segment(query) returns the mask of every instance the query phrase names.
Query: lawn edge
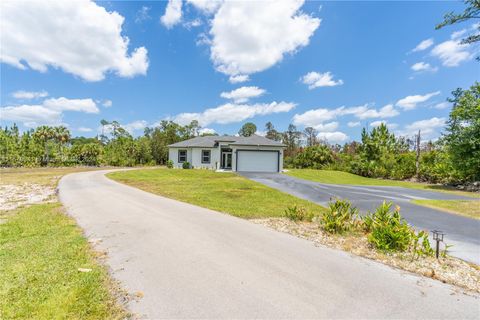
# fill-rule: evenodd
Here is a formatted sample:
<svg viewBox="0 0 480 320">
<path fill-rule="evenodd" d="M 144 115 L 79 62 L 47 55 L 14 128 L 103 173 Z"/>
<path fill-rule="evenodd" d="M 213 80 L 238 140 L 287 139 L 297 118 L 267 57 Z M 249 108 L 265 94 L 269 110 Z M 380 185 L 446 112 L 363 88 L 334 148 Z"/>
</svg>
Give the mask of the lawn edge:
<svg viewBox="0 0 480 320">
<path fill-rule="evenodd" d="M 414 199 L 410 201 L 417 205 L 434 209 L 442 211 L 448 213 L 468 218 L 476 220 L 480 220 L 480 217 L 477 217 L 463 214 L 453 210 L 442 207 L 424 203 L 420 201 L 424 200 Z M 467 201 L 480 201 L 480 199 L 472 199 L 470 200 L 464 200 Z"/>
</svg>

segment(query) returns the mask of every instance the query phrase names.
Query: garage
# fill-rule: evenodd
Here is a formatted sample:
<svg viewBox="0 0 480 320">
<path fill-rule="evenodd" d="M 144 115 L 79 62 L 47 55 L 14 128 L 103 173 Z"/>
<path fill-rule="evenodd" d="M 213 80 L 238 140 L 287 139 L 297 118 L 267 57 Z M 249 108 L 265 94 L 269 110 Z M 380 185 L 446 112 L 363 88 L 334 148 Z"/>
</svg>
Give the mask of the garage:
<svg viewBox="0 0 480 320">
<path fill-rule="evenodd" d="M 270 151 L 258 150 L 237 150 L 237 157 L 236 159 L 237 163 L 236 170 L 246 172 L 279 172 L 279 157 L 280 152 L 275 150 Z"/>
</svg>

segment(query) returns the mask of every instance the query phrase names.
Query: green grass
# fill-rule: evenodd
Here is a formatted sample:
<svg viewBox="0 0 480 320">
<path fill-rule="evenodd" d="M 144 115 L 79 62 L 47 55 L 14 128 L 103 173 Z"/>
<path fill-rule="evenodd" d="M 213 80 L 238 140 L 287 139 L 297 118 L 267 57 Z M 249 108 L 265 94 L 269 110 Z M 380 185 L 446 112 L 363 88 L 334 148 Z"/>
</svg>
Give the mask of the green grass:
<svg viewBox="0 0 480 320">
<path fill-rule="evenodd" d="M 313 203 L 287 194 L 265 186 L 232 173 L 218 173 L 206 170 L 155 169 L 151 170 L 136 170 L 110 173 L 107 176 L 113 179 L 149 192 L 240 217 L 245 218 L 254 218 L 277 217 L 283 216 L 286 208 L 295 205 L 302 206 L 315 213 L 321 213 L 325 208 Z"/>
<path fill-rule="evenodd" d="M 303 169 L 290 169 L 285 174 L 295 177 L 322 183 L 331 184 L 365 185 L 374 186 L 389 186 L 402 187 L 435 191 L 447 192 L 455 194 L 473 197 L 480 198 L 480 194 L 471 192 L 464 192 L 460 191 L 440 185 L 404 181 L 392 180 L 369 178 L 360 176 L 346 172 L 329 170 Z"/>
<path fill-rule="evenodd" d="M 476 219 L 480 219 L 480 200 L 414 200 L 411 202 L 421 205 L 441 210 L 452 213 L 457 214 Z"/>
<path fill-rule="evenodd" d="M 73 220 L 65 215 L 60 203 L 33 205 L 11 212 L 0 212 L 0 218 L 7 218 L 6 222 L 0 225 L 0 319 L 118 319 L 126 316 L 122 308 L 117 305 L 110 290 L 113 286 L 109 279 L 107 271 L 95 261 L 94 253 Z M 79 272 L 77 268 L 91 268 L 91 272 Z"/>
</svg>

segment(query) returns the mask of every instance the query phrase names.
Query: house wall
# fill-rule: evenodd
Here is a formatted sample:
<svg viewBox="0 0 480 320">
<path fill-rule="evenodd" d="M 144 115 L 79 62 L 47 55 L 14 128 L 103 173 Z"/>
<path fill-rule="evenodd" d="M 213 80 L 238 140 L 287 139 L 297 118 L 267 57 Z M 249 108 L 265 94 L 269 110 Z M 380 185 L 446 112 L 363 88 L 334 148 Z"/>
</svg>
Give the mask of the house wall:
<svg viewBox="0 0 480 320">
<path fill-rule="evenodd" d="M 279 151 L 280 153 L 280 157 L 279 161 L 280 173 L 283 169 L 283 147 L 273 147 L 262 146 L 258 147 L 254 146 L 232 146 L 232 169 L 233 171 L 237 171 L 236 165 L 237 163 L 236 159 L 237 155 L 237 150 L 260 150 L 258 151 L 265 150 L 270 150 Z"/>
<path fill-rule="evenodd" d="M 187 161 L 195 168 L 216 169 L 216 165 L 219 160 L 219 152 L 218 148 L 181 148 L 169 147 L 169 160 L 173 160 L 174 168 L 182 168 L 182 163 L 178 163 L 178 150 L 187 150 Z M 203 163 L 201 161 L 201 150 L 211 150 L 211 160 L 209 164 Z"/>
</svg>

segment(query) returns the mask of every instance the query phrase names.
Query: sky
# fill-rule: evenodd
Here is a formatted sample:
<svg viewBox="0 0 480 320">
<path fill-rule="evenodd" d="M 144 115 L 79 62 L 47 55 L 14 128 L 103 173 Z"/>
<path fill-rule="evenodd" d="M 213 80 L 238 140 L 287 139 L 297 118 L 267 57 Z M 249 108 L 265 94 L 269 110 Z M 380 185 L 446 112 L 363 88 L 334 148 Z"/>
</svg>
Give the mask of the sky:
<svg viewBox="0 0 480 320">
<path fill-rule="evenodd" d="M 259 134 L 263 134 L 267 122 L 272 122 L 277 130 L 285 130 L 291 122 L 301 130 L 308 126 L 315 127 L 321 138 L 333 143 L 342 143 L 359 139 L 362 127 L 372 128 L 383 122 L 398 135 L 413 136 L 420 128 L 424 139 L 435 139 L 440 136 L 452 106 L 446 100 L 455 88 L 467 88 L 480 79 L 480 63 L 475 60 L 480 51 L 478 45 L 460 45 L 460 39 L 479 27 L 469 22 L 434 30 L 447 11 L 463 12 L 464 6 L 460 1 L 437 2 L 357 1 L 353 2 L 293 1 L 231 1 L 172 0 L 167 2 L 153 1 L 6 1 L 0 2 L 1 51 L 0 122 L 1 126 L 17 124 L 22 131 L 41 125 L 66 125 L 74 136 L 97 136 L 101 119 L 116 120 L 135 136 L 141 135 L 146 126 L 155 126 L 160 120 L 170 120 L 183 124 L 198 119 L 203 131 L 234 135 L 245 122 L 255 122 Z"/>
</svg>

